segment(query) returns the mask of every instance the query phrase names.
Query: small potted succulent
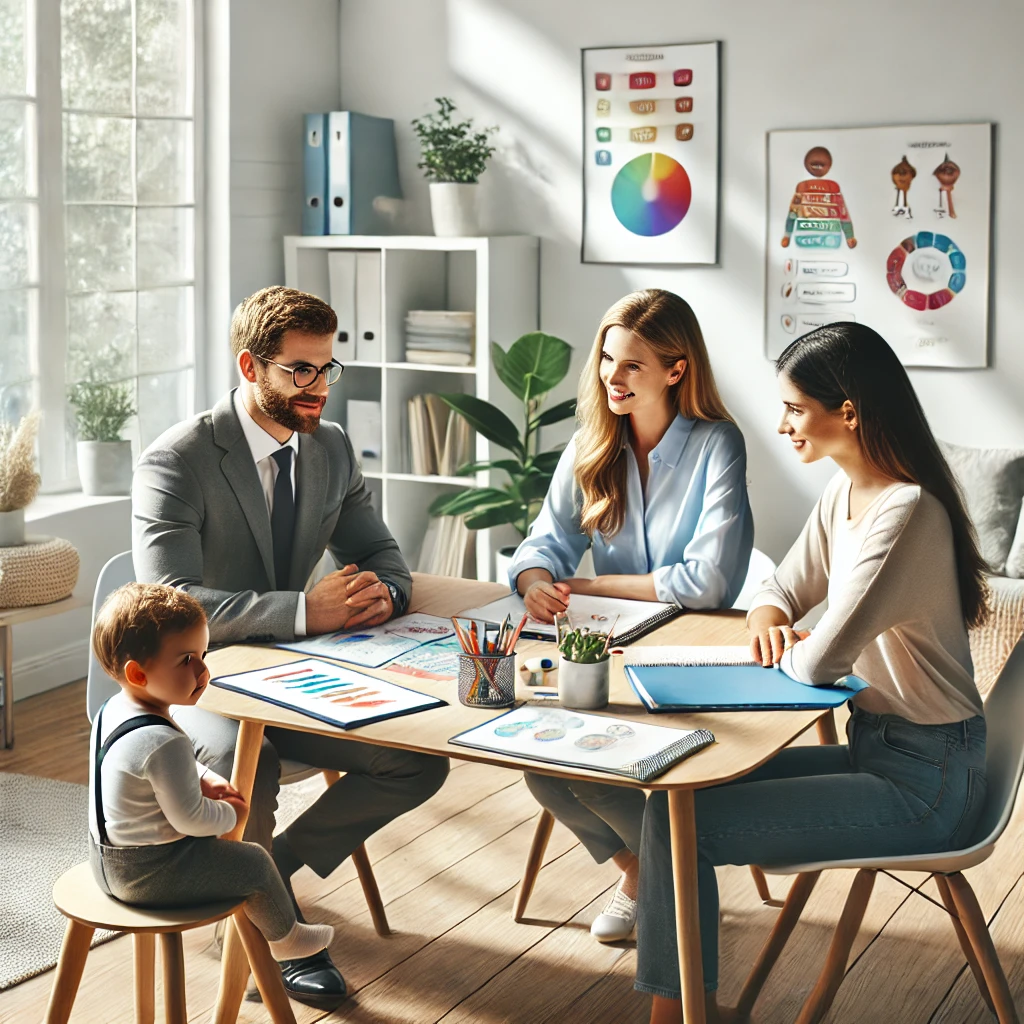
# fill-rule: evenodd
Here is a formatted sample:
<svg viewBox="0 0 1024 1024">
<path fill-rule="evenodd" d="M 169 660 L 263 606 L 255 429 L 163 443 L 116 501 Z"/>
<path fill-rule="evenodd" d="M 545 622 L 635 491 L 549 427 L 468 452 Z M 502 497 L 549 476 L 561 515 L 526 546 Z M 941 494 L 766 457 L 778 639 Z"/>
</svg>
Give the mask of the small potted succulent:
<svg viewBox="0 0 1024 1024">
<path fill-rule="evenodd" d="M 69 401 L 75 411 L 77 426 L 77 460 L 82 492 L 89 495 L 125 495 L 131 492 L 132 470 L 131 442 L 120 437 L 128 420 L 137 412 L 130 392 L 130 384 L 126 382 L 116 383 L 98 380 L 91 376 L 74 384 L 69 389 Z"/>
<path fill-rule="evenodd" d="M 476 236 L 479 230 L 478 181 L 495 149 L 489 144 L 490 136 L 498 129 L 493 126 L 474 133 L 471 119 L 456 122 L 451 118 L 456 106 L 450 98 L 439 97 L 435 100 L 438 110 L 410 122 L 421 144 L 421 160 L 418 164 L 430 183 L 431 211 L 435 234 L 442 237 Z"/>
<path fill-rule="evenodd" d="M 558 685 L 559 703 L 564 707 L 582 710 L 601 709 L 609 703 L 609 633 L 592 631 L 585 627 L 564 630 L 559 626 L 559 648 Z"/>
<path fill-rule="evenodd" d="M 0 425 L 0 547 L 20 546 L 25 543 L 24 510 L 36 496 L 40 483 L 40 477 L 36 470 L 34 446 L 38 422 L 38 414 L 33 412 L 23 417 L 17 426 Z"/>
</svg>

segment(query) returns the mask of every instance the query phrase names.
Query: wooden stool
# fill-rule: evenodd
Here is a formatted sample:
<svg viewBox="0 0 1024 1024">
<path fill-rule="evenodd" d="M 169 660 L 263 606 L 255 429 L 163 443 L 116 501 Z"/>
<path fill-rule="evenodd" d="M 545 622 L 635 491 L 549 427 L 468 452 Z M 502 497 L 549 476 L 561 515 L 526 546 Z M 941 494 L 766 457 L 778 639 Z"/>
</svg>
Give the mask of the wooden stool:
<svg viewBox="0 0 1024 1024">
<path fill-rule="evenodd" d="M 296 1024 L 283 985 L 280 969 L 272 957 L 265 938 L 249 920 L 242 908 L 242 901 L 228 901 L 171 910 L 152 910 L 128 906 L 104 894 L 96 883 L 88 862 L 68 870 L 53 886 L 54 905 L 68 920 L 45 1018 L 46 1024 L 65 1024 L 69 1020 L 93 936 L 96 928 L 133 933 L 136 1024 L 155 1024 L 155 936 L 160 935 L 163 962 L 165 1015 L 167 1024 L 187 1024 L 183 954 L 181 933 L 234 915 L 234 922 L 264 1002 L 274 1024 Z"/>
</svg>

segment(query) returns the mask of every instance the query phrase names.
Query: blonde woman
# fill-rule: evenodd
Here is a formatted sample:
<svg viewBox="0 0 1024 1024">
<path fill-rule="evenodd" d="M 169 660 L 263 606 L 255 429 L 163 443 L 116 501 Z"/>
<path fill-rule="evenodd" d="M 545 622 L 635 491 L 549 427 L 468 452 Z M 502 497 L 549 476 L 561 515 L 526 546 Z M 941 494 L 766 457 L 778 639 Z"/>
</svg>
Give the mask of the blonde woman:
<svg viewBox="0 0 1024 1024">
<path fill-rule="evenodd" d="M 729 608 L 743 586 L 753 542 L 753 524 L 745 484 L 746 458 L 743 438 L 719 396 L 699 325 L 690 305 L 672 292 L 650 289 L 626 295 L 604 315 L 580 382 L 578 400 L 579 428 L 560 459 L 542 509 L 529 535 L 517 551 L 508 577 L 533 617 L 547 621 L 571 604 L 572 593 L 668 602 L 692 609 Z M 626 938 L 635 926 L 640 840 L 645 798 L 640 790 L 602 784 L 574 782 L 527 773 L 526 782 L 540 803 L 575 833 L 598 863 L 611 858 L 623 873 L 615 895 L 590 930 L 601 942 Z M 592 548 L 596 579 L 574 578 L 580 560 L 587 547 Z"/>
</svg>

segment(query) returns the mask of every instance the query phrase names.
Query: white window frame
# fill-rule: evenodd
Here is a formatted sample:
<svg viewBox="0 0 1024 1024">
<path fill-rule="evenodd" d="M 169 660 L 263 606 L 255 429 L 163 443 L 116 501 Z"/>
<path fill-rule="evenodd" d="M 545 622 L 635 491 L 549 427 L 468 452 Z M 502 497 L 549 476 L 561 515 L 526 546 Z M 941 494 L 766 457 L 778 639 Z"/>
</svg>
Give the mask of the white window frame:
<svg viewBox="0 0 1024 1024">
<path fill-rule="evenodd" d="M 79 489 L 76 465 L 66 454 L 67 423 L 66 419 L 67 293 L 65 271 L 65 210 L 63 186 L 63 110 L 61 79 L 61 0 L 32 0 L 35 23 L 27 28 L 30 36 L 34 28 L 34 53 L 29 45 L 29 61 L 35 63 L 36 159 L 38 191 L 38 314 L 34 353 L 37 403 L 44 416 L 39 438 L 39 454 L 44 493 Z M 191 84 L 193 139 L 193 296 L 190 365 L 191 382 L 185 415 L 192 415 L 204 384 L 201 357 L 205 306 L 203 285 L 205 225 L 204 220 L 204 137 L 202 91 L 204 0 L 191 0 L 192 69 Z M 132 376 L 133 381 L 153 374 L 149 371 Z M 133 107 L 135 100 L 135 84 L 132 80 Z"/>
</svg>

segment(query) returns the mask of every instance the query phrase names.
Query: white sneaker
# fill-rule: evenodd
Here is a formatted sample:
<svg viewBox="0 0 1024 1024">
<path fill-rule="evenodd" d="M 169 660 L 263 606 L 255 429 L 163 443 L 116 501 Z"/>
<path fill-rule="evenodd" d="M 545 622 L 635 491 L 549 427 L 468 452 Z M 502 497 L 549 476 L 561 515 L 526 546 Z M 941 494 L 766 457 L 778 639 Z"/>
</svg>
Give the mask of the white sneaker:
<svg viewBox="0 0 1024 1024">
<path fill-rule="evenodd" d="M 627 939 L 635 927 L 637 916 L 637 902 L 624 894 L 621 889 L 617 889 L 602 912 L 593 922 L 590 931 L 597 940 L 603 942 L 611 942 Z"/>
</svg>

